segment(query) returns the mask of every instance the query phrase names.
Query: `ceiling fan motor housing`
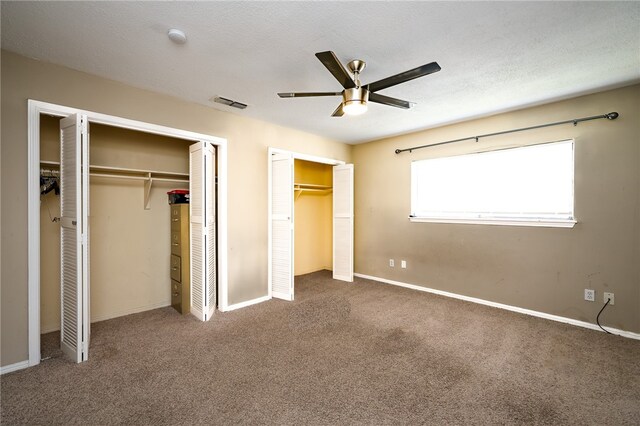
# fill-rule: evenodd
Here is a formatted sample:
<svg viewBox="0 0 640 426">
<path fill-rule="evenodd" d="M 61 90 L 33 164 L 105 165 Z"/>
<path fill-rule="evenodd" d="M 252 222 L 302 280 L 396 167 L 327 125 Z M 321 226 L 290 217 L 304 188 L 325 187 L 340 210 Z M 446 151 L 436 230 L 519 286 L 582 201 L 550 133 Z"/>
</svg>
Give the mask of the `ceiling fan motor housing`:
<svg viewBox="0 0 640 426">
<path fill-rule="evenodd" d="M 366 103 L 369 98 L 369 91 L 363 87 L 355 87 L 357 88 L 344 89 L 343 94 L 343 99 L 345 103 L 350 102 L 355 102 Z"/>
</svg>

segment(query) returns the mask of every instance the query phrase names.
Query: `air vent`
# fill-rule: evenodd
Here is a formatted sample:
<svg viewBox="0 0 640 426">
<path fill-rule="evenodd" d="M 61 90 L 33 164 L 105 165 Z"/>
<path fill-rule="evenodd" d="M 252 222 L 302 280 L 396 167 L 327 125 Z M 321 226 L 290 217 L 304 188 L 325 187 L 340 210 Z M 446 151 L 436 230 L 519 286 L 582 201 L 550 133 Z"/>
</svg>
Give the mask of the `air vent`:
<svg viewBox="0 0 640 426">
<path fill-rule="evenodd" d="M 225 105 L 236 108 L 240 109 L 244 109 L 248 106 L 246 104 L 232 100 L 222 97 L 216 97 L 212 98 L 213 102 L 219 103 Z"/>
</svg>

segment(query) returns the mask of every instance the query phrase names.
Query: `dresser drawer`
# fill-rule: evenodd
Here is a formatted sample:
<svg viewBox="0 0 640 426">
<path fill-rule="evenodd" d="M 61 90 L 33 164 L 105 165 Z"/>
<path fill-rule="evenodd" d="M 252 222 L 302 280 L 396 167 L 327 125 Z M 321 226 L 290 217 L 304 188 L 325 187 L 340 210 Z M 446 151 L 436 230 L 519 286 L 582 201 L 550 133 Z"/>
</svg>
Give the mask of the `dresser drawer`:
<svg viewBox="0 0 640 426">
<path fill-rule="evenodd" d="M 181 284 L 173 280 L 171 282 L 171 305 L 175 307 L 179 310 L 181 310 L 182 295 L 182 291 Z"/>
<path fill-rule="evenodd" d="M 181 216 L 181 205 L 171 205 L 171 230 L 174 231 L 180 231 L 182 217 Z"/>
<path fill-rule="evenodd" d="M 171 254 L 179 256 L 181 255 L 181 236 L 180 232 L 172 231 L 171 234 Z"/>
<path fill-rule="evenodd" d="M 171 255 L 171 262 L 170 273 L 171 279 L 177 281 L 177 282 L 181 282 L 181 259 L 180 257 L 175 255 Z"/>
</svg>

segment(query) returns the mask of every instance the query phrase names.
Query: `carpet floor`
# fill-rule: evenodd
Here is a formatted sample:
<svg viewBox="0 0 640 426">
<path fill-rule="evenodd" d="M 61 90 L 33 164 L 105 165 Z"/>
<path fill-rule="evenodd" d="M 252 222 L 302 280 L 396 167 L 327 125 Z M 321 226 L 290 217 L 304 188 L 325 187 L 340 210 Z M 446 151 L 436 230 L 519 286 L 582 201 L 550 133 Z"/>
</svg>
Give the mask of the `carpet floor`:
<svg viewBox="0 0 640 426">
<path fill-rule="evenodd" d="M 43 357 L 51 357 L 35 367 L 1 376 L 1 423 L 6 425 L 217 424 L 412 424 L 555 424 L 640 425 L 640 341 L 629 339 L 484 306 L 356 278 L 352 284 L 332 280 L 327 270 L 297 277 L 295 302 L 274 300 L 235 311 L 218 314 L 205 324 L 168 307 L 92 324 L 90 360 L 78 365 L 64 359 L 57 348 L 55 333 L 43 339 Z"/>
</svg>

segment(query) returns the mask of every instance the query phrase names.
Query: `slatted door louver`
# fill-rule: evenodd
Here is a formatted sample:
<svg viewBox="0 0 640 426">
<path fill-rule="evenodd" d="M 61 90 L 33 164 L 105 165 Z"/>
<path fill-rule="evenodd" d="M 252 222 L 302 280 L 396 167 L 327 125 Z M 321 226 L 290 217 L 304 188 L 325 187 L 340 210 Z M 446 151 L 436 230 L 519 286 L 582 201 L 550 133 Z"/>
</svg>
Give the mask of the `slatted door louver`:
<svg viewBox="0 0 640 426">
<path fill-rule="evenodd" d="M 86 361 L 88 357 L 89 329 L 90 325 L 89 317 L 88 230 L 88 123 L 85 115 L 76 114 L 60 120 L 60 193 L 61 215 L 61 348 L 64 354 L 76 362 Z"/>
<path fill-rule="evenodd" d="M 191 313 L 202 321 L 208 321 L 212 316 L 216 308 L 217 284 L 216 246 L 215 185 L 215 152 L 211 143 L 205 142 L 199 142 L 190 146 L 190 230 L 191 282 Z"/>
<path fill-rule="evenodd" d="M 294 299 L 293 283 L 293 157 L 289 154 L 272 154 L 271 161 L 271 240 L 271 251 L 270 278 L 273 297 L 288 300 Z"/>
<path fill-rule="evenodd" d="M 354 171 L 353 164 L 333 166 L 333 278 L 339 280 L 353 282 L 353 252 L 354 246 L 353 242 L 354 224 L 353 201 L 353 179 Z"/>
</svg>

